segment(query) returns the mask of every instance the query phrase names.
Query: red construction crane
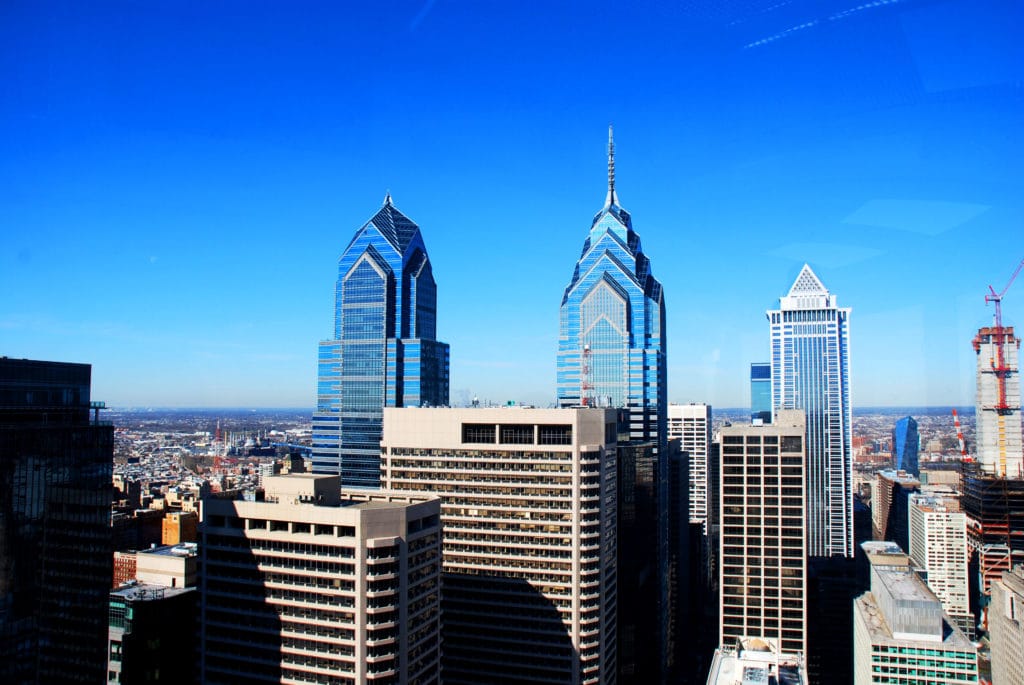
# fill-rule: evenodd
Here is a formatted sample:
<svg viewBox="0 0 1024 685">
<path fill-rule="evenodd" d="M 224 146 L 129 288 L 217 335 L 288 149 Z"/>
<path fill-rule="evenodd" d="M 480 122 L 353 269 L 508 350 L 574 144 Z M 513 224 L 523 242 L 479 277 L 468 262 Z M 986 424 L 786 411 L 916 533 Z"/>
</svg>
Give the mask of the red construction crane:
<svg viewBox="0 0 1024 685">
<path fill-rule="evenodd" d="M 592 387 L 590 381 L 590 348 L 589 344 L 585 344 L 583 350 L 582 356 L 581 379 L 581 405 L 585 407 L 591 406 L 591 400 L 590 396 Z"/>
<path fill-rule="evenodd" d="M 972 461 L 967 455 L 965 446 L 965 442 L 957 410 L 953 407 L 952 412 L 954 420 L 954 424 L 960 449 L 961 457 L 963 461 Z"/>
<path fill-rule="evenodd" d="M 1012 336 L 1002 327 L 1001 302 L 1005 294 L 1024 266 L 1024 259 L 1018 265 L 1005 287 L 997 294 L 993 287 L 989 284 L 989 293 L 985 297 L 985 302 L 995 302 L 995 325 L 992 331 L 992 338 L 995 349 L 995 358 L 992 362 L 992 368 L 996 375 L 998 384 L 998 400 L 995 409 L 1002 414 L 1009 408 L 1006 397 L 1006 380 L 1009 370 L 1005 363 L 1004 344 L 1011 341 Z"/>
</svg>

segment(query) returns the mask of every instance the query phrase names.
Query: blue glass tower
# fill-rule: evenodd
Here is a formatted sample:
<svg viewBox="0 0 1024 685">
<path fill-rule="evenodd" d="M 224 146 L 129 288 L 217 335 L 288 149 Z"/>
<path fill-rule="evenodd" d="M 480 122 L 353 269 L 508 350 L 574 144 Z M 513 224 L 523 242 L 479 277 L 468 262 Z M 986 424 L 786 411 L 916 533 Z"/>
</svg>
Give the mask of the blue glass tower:
<svg viewBox="0 0 1024 685">
<path fill-rule="evenodd" d="M 633 231 L 630 214 L 620 206 L 615 189 L 614 146 L 609 129 L 609 158 L 608 191 L 604 206 L 595 216 L 570 282 L 563 295 L 560 311 L 560 331 L 557 364 L 557 397 L 559 406 L 609 406 L 629 409 L 630 439 L 655 442 L 660 448 L 666 442 L 667 418 L 665 304 L 661 284 L 652 276 L 649 261 L 642 249 L 639 236 Z"/>
<path fill-rule="evenodd" d="M 908 416 L 897 420 L 892 435 L 892 451 L 895 468 L 919 478 L 919 463 L 918 456 L 920 441 L 917 423 L 912 417 Z"/>
<path fill-rule="evenodd" d="M 767 363 L 752 363 L 750 371 L 751 405 L 751 420 L 760 420 L 767 424 L 771 423 L 772 408 L 771 389 L 771 365 Z"/>
<path fill-rule="evenodd" d="M 826 557 L 834 555 L 853 557 L 852 418 L 849 389 L 849 308 L 838 308 L 835 295 L 830 294 L 809 266 L 805 264 L 788 294 L 780 299 L 780 309 L 767 311 L 771 334 L 771 363 L 772 409 L 804 409 L 807 419 L 807 548 L 809 556 Z"/>
<path fill-rule="evenodd" d="M 313 416 L 313 472 L 340 475 L 343 487 L 378 487 L 383 407 L 444 406 L 449 399 L 449 346 L 436 340 L 436 286 L 426 248 L 418 226 L 395 208 L 389 193 L 382 208 L 358 230 L 339 259 L 339 273 L 336 289 L 334 339 L 319 343 L 317 406 Z"/>
</svg>

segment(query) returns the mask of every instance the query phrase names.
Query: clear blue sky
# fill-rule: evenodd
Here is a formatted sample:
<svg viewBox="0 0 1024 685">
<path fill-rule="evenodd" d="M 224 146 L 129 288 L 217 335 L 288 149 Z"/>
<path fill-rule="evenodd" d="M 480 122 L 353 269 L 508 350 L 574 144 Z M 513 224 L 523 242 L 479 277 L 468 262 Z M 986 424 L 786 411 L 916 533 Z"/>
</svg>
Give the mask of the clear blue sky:
<svg viewBox="0 0 1024 685">
<path fill-rule="evenodd" d="M 3 2 L 0 16 L 0 355 L 93 363 L 94 396 L 114 406 L 313 406 L 317 341 L 331 336 L 336 260 L 356 229 L 376 211 L 389 188 L 399 208 L 421 225 L 439 286 L 439 337 L 451 344 L 453 404 L 471 398 L 549 403 L 553 398 L 559 303 L 591 221 L 604 200 L 606 126 L 616 125 L 617 189 L 667 294 L 670 399 L 740 407 L 749 401 L 748 364 L 768 358 L 767 309 L 776 306 L 806 260 L 851 314 L 854 406 L 973 404 L 973 333 L 993 315 L 982 299 L 989 283 L 1001 289 L 1024 254 L 1024 11 L 1005 1 L 716 0 L 646 3 L 392 2 Z M 1007 293 L 1003 318 L 1024 329 L 1024 276 Z"/>
</svg>

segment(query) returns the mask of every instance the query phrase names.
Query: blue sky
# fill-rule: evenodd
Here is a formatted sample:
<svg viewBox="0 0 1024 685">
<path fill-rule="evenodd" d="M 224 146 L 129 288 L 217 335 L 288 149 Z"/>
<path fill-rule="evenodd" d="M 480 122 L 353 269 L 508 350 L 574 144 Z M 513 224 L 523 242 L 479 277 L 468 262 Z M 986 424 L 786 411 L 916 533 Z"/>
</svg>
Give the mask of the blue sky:
<svg viewBox="0 0 1024 685">
<path fill-rule="evenodd" d="M 1024 10 L 1019 3 L 982 1 L 699 0 L 683 3 L 383 2 L 4 2 L 0 8 L 0 355 L 93 363 L 94 396 L 114 406 L 313 406 L 317 341 L 331 336 L 336 260 L 355 230 L 377 210 L 386 192 L 422 228 L 439 286 L 439 337 L 451 344 L 451 399 L 552 401 L 559 302 L 606 186 L 606 127 L 615 123 L 617 189 L 667 294 L 669 399 L 740 407 L 749 401 L 748 363 L 768 358 L 766 310 L 777 305 L 806 260 L 851 313 L 852 391 L 854 406 L 972 404 L 974 388 L 973 335 L 993 315 L 982 299 L 990 283 L 1000 290 L 1024 255 Z M 1006 295 L 1003 319 L 1024 328 L 1024 276 Z"/>
</svg>

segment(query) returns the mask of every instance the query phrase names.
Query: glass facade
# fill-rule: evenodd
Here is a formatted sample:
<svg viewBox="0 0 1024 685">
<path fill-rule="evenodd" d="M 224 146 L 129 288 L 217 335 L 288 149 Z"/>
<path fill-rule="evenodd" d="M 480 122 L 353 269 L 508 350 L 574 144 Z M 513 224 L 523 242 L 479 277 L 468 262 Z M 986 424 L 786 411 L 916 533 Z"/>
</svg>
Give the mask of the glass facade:
<svg viewBox="0 0 1024 685">
<path fill-rule="evenodd" d="M 396 209 L 389 194 L 381 210 L 358 230 L 340 258 L 336 291 L 334 339 L 320 342 L 318 361 L 318 398 L 313 420 L 313 470 L 317 473 L 340 474 L 344 487 L 378 487 L 383 406 L 442 406 L 449 402 L 449 346 L 436 340 L 436 287 L 426 249 L 418 226 Z"/>
<path fill-rule="evenodd" d="M 780 299 L 780 309 L 767 311 L 771 334 L 771 379 L 773 412 L 783 409 L 804 409 L 807 417 L 807 501 L 808 553 L 813 556 L 853 555 L 852 441 L 848 367 L 849 359 L 849 308 L 837 308 L 835 296 L 830 294 L 808 265 L 804 266 L 788 294 Z"/>
<path fill-rule="evenodd" d="M 557 365 L 557 398 L 559 406 L 608 406 L 629 409 L 630 438 L 664 445 L 667 425 L 665 305 L 661 284 L 651 275 L 650 263 L 642 249 L 639 236 L 633 231 L 630 214 L 619 205 L 614 186 L 613 147 L 609 145 L 609 189 L 605 205 L 595 216 L 571 280 L 563 295 L 560 311 L 560 329 Z"/>
<path fill-rule="evenodd" d="M 895 468 L 906 472 L 919 478 L 918 452 L 920 444 L 920 440 L 917 423 L 912 417 L 908 416 L 897 420 L 895 425 L 892 438 L 892 451 Z"/>
<path fill-rule="evenodd" d="M 107 615 L 111 579 L 113 574 L 110 520 L 110 492 L 112 475 L 114 426 L 97 418 L 104 403 L 90 401 L 91 373 L 90 365 L 2 358 L 0 362 L 0 681 L 6 685 L 45 683 L 105 683 L 107 648 Z"/>
<path fill-rule="evenodd" d="M 751 415 L 751 420 L 760 420 L 764 423 L 770 423 L 772 411 L 771 380 L 771 363 L 752 363 L 750 371 Z"/>
</svg>

